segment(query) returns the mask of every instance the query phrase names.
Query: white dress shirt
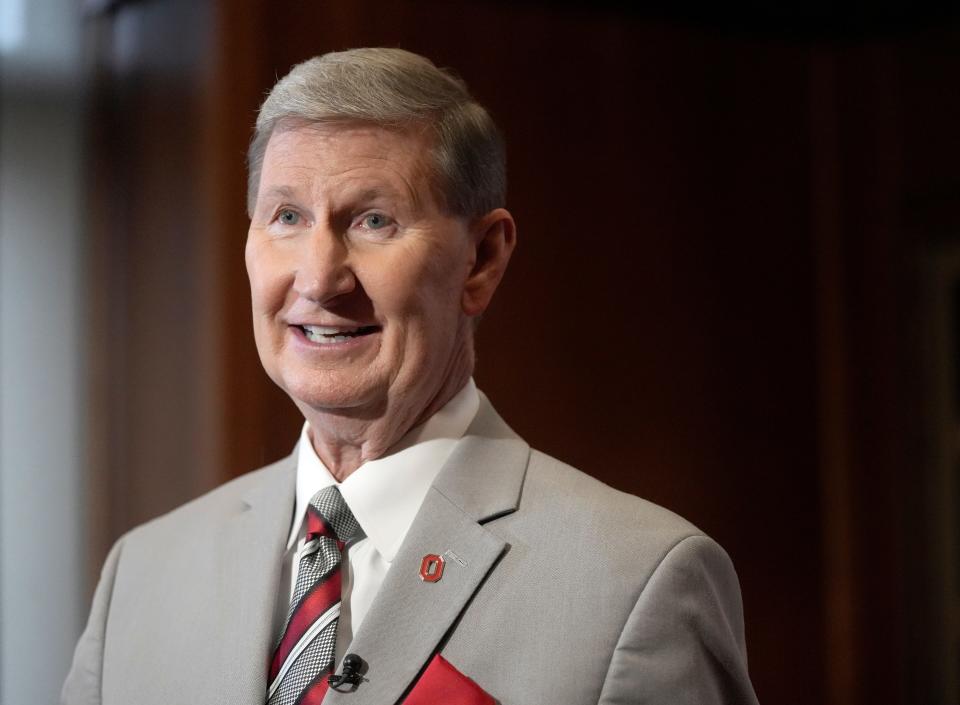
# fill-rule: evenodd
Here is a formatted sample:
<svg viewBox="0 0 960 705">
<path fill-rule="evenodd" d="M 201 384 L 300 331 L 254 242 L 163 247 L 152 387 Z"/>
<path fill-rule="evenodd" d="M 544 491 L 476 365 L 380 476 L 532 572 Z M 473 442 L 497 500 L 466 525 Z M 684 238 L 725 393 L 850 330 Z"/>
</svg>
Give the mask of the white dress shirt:
<svg viewBox="0 0 960 705">
<path fill-rule="evenodd" d="M 337 483 L 316 453 L 311 441 L 309 424 L 304 425 L 298 447 L 295 509 L 286 552 L 284 556 L 276 615 L 277 639 L 283 631 L 299 568 L 295 557 L 305 538 L 304 516 L 308 502 L 316 492 L 330 485 L 337 485 L 366 536 L 347 547 L 342 572 L 342 597 L 336 651 L 338 664 L 366 615 L 433 481 L 474 418 L 479 407 L 479 393 L 472 379 L 441 409 L 421 425 L 412 429 L 384 456 L 364 463 L 341 483 Z"/>
</svg>

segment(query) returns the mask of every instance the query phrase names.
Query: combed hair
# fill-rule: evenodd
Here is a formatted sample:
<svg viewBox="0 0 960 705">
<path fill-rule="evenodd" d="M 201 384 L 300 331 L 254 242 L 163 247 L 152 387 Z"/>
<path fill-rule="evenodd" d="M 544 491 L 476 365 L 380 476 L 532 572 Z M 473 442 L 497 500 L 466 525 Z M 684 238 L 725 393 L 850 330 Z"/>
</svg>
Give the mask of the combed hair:
<svg viewBox="0 0 960 705">
<path fill-rule="evenodd" d="M 464 82 L 449 71 L 437 67 L 426 58 L 400 49 L 386 48 L 361 48 L 318 56 L 297 65 L 273 87 L 261 106 L 248 153 L 248 212 L 253 216 L 264 155 L 271 135 L 281 122 L 332 123 L 364 123 L 397 129 L 424 126 L 433 132 L 433 183 L 441 206 L 448 214 L 473 218 L 505 205 L 505 153 L 502 138 L 487 111 L 472 98 Z"/>
</svg>

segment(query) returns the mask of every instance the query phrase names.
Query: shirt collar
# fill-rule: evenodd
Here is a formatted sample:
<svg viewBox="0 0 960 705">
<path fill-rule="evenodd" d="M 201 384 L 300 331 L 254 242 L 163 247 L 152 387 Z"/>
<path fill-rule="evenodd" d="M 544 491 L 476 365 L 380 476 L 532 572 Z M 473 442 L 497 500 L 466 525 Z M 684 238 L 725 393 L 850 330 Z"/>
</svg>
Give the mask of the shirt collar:
<svg viewBox="0 0 960 705">
<path fill-rule="evenodd" d="M 384 559 L 391 563 L 433 481 L 476 415 L 481 399 L 472 378 L 448 403 L 421 425 L 412 429 L 384 456 L 366 462 L 341 483 L 337 483 L 316 453 L 309 436 L 309 423 L 304 424 L 298 447 L 298 453 L 295 512 L 287 547 L 292 546 L 299 536 L 307 504 L 316 492 L 330 485 L 338 485 L 345 500 L 367 536 Z"/>
</svg>

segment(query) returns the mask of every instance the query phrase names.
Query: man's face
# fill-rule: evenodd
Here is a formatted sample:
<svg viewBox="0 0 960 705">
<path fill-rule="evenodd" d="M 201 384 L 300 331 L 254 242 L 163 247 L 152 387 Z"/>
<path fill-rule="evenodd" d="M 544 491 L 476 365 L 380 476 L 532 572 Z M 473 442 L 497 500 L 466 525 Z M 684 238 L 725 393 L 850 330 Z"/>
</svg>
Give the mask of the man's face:
<svg viewBox="0 0 960 705">
<path fill-rule="evenodd" d="M 463 292 L 477 252 L 465 220 L 443 214 L 434 199 L 425 165 L 430 145 L 421 134 L 364 126 L 305 125 L 276 131 L 268 142 L 246 248 L 246 263 L 251 286 L 255 338 L 262 364 L 271 378 L 307 413 L 309 409 L 372 419 L 384 411 L 389 400 L 426 406 L 444 381 L 470 353 L 469 321 L 463 310 Z"/>
</svg>

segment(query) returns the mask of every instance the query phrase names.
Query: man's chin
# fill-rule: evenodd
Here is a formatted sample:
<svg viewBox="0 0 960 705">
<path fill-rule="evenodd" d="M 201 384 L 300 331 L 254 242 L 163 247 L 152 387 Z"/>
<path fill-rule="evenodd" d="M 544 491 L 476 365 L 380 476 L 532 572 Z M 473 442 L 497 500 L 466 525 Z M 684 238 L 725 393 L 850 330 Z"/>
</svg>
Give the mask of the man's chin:
<svg viewBox="0 0 960 705">
<path fill-rule="evenodd" d="M 287 389 L 288 394 L 304 416 L 313 425 L 322 424 L 324 418 L 337 419 L 373 420 L 382 416 L 387 408 L 387 394 L 378 394 L 373 390 L 361 390 L 351 389 L 346 386 L 341 386 L 333 389 Z"/>
</svg>

